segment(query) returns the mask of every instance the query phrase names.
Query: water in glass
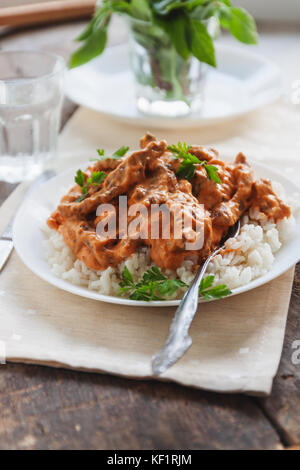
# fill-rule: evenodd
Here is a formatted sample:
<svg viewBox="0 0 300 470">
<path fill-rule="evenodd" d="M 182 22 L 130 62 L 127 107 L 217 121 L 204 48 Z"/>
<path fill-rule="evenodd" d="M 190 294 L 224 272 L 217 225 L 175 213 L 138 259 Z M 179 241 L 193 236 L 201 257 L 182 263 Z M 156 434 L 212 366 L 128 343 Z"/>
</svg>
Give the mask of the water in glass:
<svg viewBox="0 0 300 470">
<path fill-rule="evenodd" d="M 57 145 L 57 139 L 59 127 L 62 98 L 63 77 L 64 65 L 63 60 L 50 54 L 27 52 L 8 52 L 0 54 L 0 181 L 16 182 L 34 178 L 53 162 Z"/>
</svg>

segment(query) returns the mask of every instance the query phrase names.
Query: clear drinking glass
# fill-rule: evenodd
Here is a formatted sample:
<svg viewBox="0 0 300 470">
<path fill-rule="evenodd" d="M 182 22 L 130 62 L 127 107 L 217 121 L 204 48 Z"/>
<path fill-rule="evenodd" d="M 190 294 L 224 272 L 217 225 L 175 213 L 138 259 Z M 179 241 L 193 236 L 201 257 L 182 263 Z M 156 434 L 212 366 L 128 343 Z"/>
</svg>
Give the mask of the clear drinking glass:
<svg viewBox="0 0 300 470">
<path fill-rule="evenodd" d="M 63 93 L 63 81 L 65 69 L 65 63 L 62 58 L 45 52 L 21 51 L 0 52 L 0 180 L 10 182 L 17 182 L 35 177 L 51 164 L 56 152 Z"/>
</svg>

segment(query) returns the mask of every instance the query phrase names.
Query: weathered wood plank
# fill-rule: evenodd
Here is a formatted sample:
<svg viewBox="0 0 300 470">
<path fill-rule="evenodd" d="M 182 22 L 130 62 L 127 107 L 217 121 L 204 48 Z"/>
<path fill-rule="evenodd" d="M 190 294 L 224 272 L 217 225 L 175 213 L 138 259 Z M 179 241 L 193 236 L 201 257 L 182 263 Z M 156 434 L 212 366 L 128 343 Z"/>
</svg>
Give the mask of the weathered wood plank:
<svg viewBox="0 0 300 470">
<path fill-rule="evenodd" d="M 113 377 L 33 366 L 7 365 L 1 367 L 0 378 L 0 449 L 24 448 L 37 449 L 173 449 L 272 449 L 280 447 L 278 435 L 251 398 L 244 396 L 219 395 L 186 388 L 172 384 L 131 381 Z"/>
<path fill-rule="evenodd" d="M 283 440 L 287 445 L 300 444 L 300 364 L 293 364 L 292 360 L 292 356 L 296 351 L 294 342 L 300 339 L 300 264 L 297 264 L 289 312 L 284 345 L 280 366 L 275 380 L 271 397 L 260 400 L 261 405 L 270 419 L 279 430 Z M 300 352 L 297 357 L 300 359 Z"/>
</svg>

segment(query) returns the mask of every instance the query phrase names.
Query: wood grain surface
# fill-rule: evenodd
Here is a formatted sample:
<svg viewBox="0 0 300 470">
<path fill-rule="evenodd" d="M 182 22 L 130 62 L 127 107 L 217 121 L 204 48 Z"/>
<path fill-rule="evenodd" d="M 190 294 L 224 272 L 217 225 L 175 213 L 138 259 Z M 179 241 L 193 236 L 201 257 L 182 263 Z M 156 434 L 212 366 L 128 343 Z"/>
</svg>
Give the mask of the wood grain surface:
<svg viewBox="0 0 300 470">
<path fill-rule="evenodd" d="M 279 370 L 275 380 L 272 394 L 269 398 L 261 399 L 245 396 L 218 394 L 185 388 L 174 384 L 127 380 L 110 376 L 27 365 L 8 364 L 0 366 L 0 449 L 183 449 L 283 449 L 300 444 L 300 365 L 293 365 L 291 359 L 293 351 L 292 345 L 295 340 L 300 340 L 300 265 L 297 265 L 289 312 L 283 353 Z M 58 26 L 11 33 L 0 33 L 0 47 L 26 47 L 34 41 L 37 47 L 68 56 L 72 47 L 72 40 L 82 28 L 80 22 Z M 63 116 L 63 125 L 77 107 L 65 100 Z M 15 186 L 0 183 L 0 204 Z M 117 40 L 122 41 L 124 32 L 120 26 Z"/>
<path fill-rule="evenodd" d="M 54 1 L 39 3 L 21 5 L 14 6 L 12 5 L 5 8 L 0 8 L 0 25 L 21 26 L 48 23 L 72 19 L 88 17 L 92 16 L 95 8 L 95 0 L 74 0 L 60 1 Z"/>
</svg>

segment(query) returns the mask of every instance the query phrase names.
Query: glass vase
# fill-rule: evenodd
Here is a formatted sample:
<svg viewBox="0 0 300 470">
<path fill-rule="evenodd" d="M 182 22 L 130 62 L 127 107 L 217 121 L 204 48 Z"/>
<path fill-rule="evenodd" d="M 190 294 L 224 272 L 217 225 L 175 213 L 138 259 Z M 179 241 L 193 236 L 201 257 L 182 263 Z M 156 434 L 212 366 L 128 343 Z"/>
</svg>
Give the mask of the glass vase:
<svg viewBox="0 0 300 470">
<path fill-rule="evenodd" d="M 169 39 L 168 35 L 160 28 L 152 23 L 133 19 L 129 19 L 129 39 L 130 61 L 136 84 L 136 90 L 137 106 L 140 112 L 146 114 L 169 117 L 185 116 L 192 112 L 199 112 L 203 105 L 206 79 L 208 66 L 192 56 L 185 60 L 179 55 Z M 214 35 L 214 26 L 211 21 L 209 27 Z"/>
</svg>

